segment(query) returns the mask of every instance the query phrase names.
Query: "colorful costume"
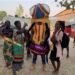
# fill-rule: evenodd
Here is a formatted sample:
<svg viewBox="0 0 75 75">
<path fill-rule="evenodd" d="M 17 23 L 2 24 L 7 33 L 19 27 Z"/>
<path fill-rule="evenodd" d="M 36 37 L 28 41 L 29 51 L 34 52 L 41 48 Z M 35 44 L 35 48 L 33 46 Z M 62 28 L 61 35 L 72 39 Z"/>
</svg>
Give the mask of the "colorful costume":
<svg viewBox="0 0 75 75">
<path fill-rule="evenodd" d="M 49 23 L 50 25 L 49 16 L 49 7 L 47 5 L 43 4 L 38 4 L 34 6 L 30 9 L 32 17 L 32 21 L 31 19 L 32 24 L 29 30 L 30 32 L 31 30 L 31 37 L 32 41 L 29 47 L 31 49 L 32 53 L 40 55 L 44 55 L 48 53 L 49 52 L 49 48 L 48 39 L 50 34 Z"/>
<path fill-rule="evenodd" d="M 2 30 L 2 32 L 4 39 L 4 45 L 3 50 L 4 58 L 6 62 L 6 65 L 9 66 L 10 65 L 12 61 L 11 54 L 12 43 L 11 43 L 5 39 L 7 38 L 12 40 L 13 32 L 14 31 L 10 28 L 6 28 Z"/>
<path fill-rule="evenodd" d="M 23 61 L 24 55 L 24 44 L 23 46 L 24 42 L 24 36 L 22 32 L 21 34 L 19 30 L 14 30 L 14 40 L 12 40 L 18 43 L 19 44 L 15 44 L 14 42 L 12 49 L 13 61 L 13 69 L 17 71 L 17 70 L 21 69 Z"/>
</svg>

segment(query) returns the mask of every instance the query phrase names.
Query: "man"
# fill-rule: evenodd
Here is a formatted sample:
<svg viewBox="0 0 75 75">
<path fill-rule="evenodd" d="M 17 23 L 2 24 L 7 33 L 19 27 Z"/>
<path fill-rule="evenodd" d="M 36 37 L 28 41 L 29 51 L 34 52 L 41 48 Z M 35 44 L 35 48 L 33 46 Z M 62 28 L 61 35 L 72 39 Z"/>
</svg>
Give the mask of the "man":
<svg viewBox="0 0 75 75">
<path fill-rule="evenodd" d="M 34 9 L 30 8 L 32 9 L 30 10 L 34 12 L 31 12 L 32 18 L 31 22 L 32 20 L 32 24 L 30 28 L 29 27 L 29 32 L 31 32 L 31 43 L 29 47 L 31 51 L 33 54 L 32 65 L 32 69 L 36 69 L 35 68 L 37 57 L 37 55 L 40 55 L 42 60 L 43 70 L 44 71 L 46 71 L 46 60 L 45 55 L 47 55 L 49 51 L 49 46 L 48 39 L 50 35 L 49 22 L 49 7 L 47 5 L 44 6 L 43 4 L 38 4 L 33 6 Z M 46 9 L 45 10 L 45 6 L 48 8 Z"/>
</svg>

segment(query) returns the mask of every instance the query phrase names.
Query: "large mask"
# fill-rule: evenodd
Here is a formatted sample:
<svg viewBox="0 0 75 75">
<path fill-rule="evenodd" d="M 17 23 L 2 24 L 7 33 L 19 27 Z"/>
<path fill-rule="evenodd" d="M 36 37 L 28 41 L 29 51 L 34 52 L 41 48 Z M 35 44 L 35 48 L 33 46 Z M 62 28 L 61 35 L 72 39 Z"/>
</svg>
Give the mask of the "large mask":
<svg viewBox="0 0 75 75">
<path fill-rule="evenodd" d="M 44 4 L 39 4 L 32 6 L 30 10 L 30 13 L 32 17 L 31 22 L 34 23 L 35 23 L 35 24 L 32 29 L 32 31 L 35 33 L 32 34 L 32 38 L 35 43 L 38 44 L 40 44 L 43 40 L 44 42 L 45 37 L 45 33 L 46 29 L 45 23 L 48 23 L 46 24 L 50 25 L 49 16 L 50 10 L 48 6 Z"/>
</svg>

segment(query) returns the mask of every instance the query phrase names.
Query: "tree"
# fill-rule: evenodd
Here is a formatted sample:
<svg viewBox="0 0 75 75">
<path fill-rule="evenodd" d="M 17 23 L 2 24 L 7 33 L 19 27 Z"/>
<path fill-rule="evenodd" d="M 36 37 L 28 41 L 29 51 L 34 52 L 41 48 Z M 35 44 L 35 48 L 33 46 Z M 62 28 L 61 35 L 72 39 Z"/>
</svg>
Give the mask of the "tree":
<svg viewBox="0 0 75 75">
<path fill-rule="evenodd" d="M 24 12 L 24 10 L 21 4 L 19 4 L 19 5 L 16 9 L 16 15 L 20 17 L 22 17 Z"/>
<path fill-rule="evenodd" d="M 7 13 L 4 11 L 0 11 L 0 20 L 2 20 L 6 15 L 7 17 Z"/>
<path fill-rule="evenodd" d="M 62 6 L 60 7 L 65 7 L 67 9 L 75 9 L 75 0 L 63 0 L 58 3 Z M 58 2 L 58 0 L 55 0 L 55 2 Z"/>
<path fill-rule="evenodd" d="M 18 17 L 18 15 L 15 15 L 15 17 Z"/>
</svg>

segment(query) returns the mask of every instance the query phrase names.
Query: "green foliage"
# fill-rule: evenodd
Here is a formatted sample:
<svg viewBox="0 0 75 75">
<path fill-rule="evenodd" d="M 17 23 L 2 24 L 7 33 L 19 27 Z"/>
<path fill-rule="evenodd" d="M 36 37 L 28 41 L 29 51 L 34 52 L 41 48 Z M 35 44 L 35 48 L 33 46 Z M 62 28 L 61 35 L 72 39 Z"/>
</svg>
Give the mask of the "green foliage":
<svg viewBox="0 0 75 75">
<path fill-rule="evenodd" d="M 67 9 L 75 9 L 75 0 L 63 0 L 58 3 L 62 6 L 60 7 L 65 7 Z M 55 2 L 58 2 L 58 0 L 55 0 Z"/>
<path fill-rule="evenodd" d="M 2 20 L 6 15 L 7 17 L 7 13 L 4 11 L 0 11 L 0 20 Z"/>
</svg>

